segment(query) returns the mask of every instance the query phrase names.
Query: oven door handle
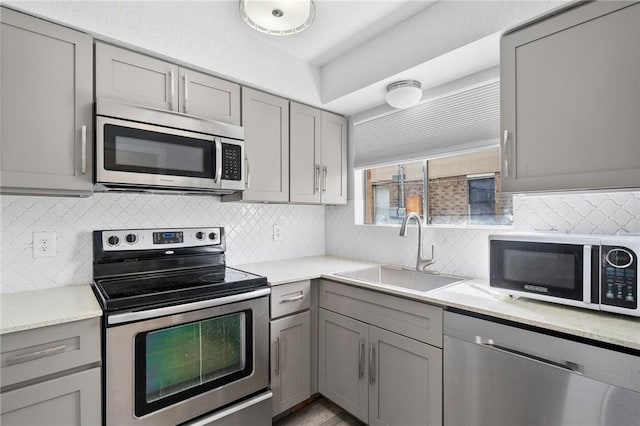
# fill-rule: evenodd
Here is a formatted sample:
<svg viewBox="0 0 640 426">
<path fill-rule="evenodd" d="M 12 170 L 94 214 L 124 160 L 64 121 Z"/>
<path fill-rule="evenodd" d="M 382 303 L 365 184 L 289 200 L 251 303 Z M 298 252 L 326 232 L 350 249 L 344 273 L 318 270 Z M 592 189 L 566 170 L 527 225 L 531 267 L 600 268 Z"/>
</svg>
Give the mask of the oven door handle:
<svg viewBox="0 0 640 426">
<path fill-rule="evenodd" d="M 245 293 L 182 304 L 160 308 L 117 314 L 108 316 L 107 321 L 107 325 L 114 325 L 143 320 L 164 316 L 177 314 L 195 310 L 218 306 L 242 301 L 269 295 L 271 291 L 270 287 L 260 289 Z"/>
</svg>

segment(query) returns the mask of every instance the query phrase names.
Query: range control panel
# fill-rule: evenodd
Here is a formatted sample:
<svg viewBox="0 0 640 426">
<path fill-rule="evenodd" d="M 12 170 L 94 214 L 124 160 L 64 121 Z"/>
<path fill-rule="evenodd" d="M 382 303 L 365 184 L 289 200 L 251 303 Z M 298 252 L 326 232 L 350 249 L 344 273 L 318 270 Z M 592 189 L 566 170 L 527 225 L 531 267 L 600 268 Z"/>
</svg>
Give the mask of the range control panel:
<svg viewBox="0 0 640 426">
<path fill-rule="evenodd" d="M 636 253 L 626 247 L 606 246 L 602 245 L 601 250 L 601 304 L 626 308 L 636 309 L 638 305 L 638 261 Z"/>
<path fill-rule="evenodd" d="M 197 247 L 215 245 L 219 245 L 223 243 L 224 235 L 224 228 L 220 227 L 214 227 L 212 228 L 187 228 L 165 229 L 135 229 L 102 231 L 102 247 L 104 251 L 146 250 Z"/>
</svg>

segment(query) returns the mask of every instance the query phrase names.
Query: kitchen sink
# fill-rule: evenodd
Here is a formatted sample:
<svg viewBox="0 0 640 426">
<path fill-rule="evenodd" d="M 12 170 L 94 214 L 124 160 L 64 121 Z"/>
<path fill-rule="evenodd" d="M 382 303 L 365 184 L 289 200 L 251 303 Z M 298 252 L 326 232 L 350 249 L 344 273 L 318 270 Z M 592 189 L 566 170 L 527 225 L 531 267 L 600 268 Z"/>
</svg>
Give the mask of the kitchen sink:
<svg viewBox="0 0 640 426">
<path fill-rule="evenodd" d="M 423 272 L 411 269 L 387 265 L 382 265 L 374 267 L 341 273 L 335 275 L 378 284 L 383 284 L 403 288 L 420 292 L 427 292 L 452 284 L 466 280 L 466 278 L 458 276 L 441 274 L 432 272 Z"/>
</svg>

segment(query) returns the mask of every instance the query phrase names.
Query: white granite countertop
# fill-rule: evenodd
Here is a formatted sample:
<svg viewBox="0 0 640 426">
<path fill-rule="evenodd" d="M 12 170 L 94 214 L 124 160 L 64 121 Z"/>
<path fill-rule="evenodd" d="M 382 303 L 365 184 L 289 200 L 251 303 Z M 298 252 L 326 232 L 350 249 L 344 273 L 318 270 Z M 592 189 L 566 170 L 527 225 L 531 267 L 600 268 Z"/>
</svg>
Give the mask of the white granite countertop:
<svg viewBox="0 0 640 426">
<path fill-rule="evenodd" d="M 522 298 L 513 298 L 491 290 L 486 280 L 473 279 L 441 288 L 428 293 L 409 290 L 403 288 L 353 279 L 335 275 L 337 273 L 361 269 L 377 265 L 376 263 L 356 261 L 328 256 L 317 256 L 240 265 L 236 267 L 267 277 L 271 286 L 299 280 L 325 278 L 402 297 L 413 299 L 445 307 L 451 307 L 555 331 L 634 349 L 640 350 L 640 319 L 621 315 L 598 312 Z"/>
<path fill-rule="evenodd" d="M 320 278 L 322 275 L 333 274 L 345 271 L 361 269 L 377 265 L 377 263 L 359 261 L 329 256 L 313 256 L 297 258 L 229 266 L 267 277 L 269 283 L 271 286 L 302 280 Z"/>
<path fill-rule="evenodd" d="M 84 285 L 70 286 L 13 293 L 6 293 L 0 294 L 0 334 L 4 334 L 14 332 L 102 316 L 102 310 L 96 299 L 90 285 Z"/>
</svg>

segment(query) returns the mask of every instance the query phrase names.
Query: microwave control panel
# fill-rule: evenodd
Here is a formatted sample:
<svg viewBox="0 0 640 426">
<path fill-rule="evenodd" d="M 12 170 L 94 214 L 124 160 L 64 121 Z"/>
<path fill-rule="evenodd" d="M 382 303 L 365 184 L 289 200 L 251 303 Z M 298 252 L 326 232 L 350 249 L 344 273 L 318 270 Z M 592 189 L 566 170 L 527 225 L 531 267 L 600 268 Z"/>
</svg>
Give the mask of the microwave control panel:
<svg viewBox="0 0 640 426">
<path fill-rule="evenodd" d="M 227 180 L 240 181 L 242 178 L 242 149 L 240 145 L 228 144 L 222 143 L 222 179 Z"/>
<path fill-rule="evenodd" d="M 601 246 L 601 304 L 625 308 L 636 309 L 638 305 L 638 261 L 636 253 L 628 248 L 612 246 Z"/>
</svg>

